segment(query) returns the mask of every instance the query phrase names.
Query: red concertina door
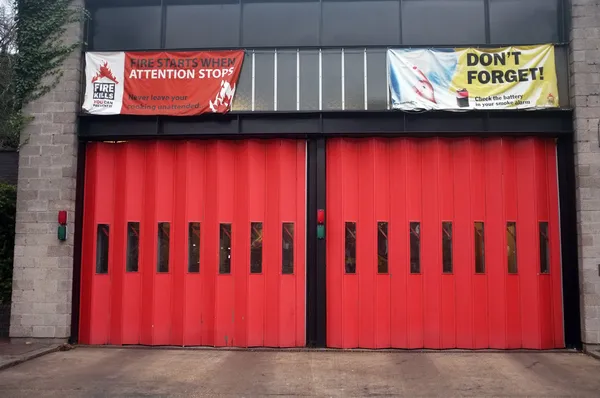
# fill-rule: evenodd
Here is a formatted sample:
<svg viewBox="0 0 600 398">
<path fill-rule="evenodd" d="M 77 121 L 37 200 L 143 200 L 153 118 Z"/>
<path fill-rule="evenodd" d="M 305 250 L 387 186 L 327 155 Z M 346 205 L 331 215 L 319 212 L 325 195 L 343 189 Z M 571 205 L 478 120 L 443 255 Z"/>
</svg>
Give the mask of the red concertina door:
<svg viewBox="0 0 600 398">
<path fill-rule="evenodd" d="M 555 143 L 550 139 L 401 139 L 329 140 L 327 149 L 327 343 L 329 347 L 400 348 L 506 348 L 544 349 L 563 347 L 559 226 Z"/>
<path fill-rule="evenodd" d="M 95 143 L 87 145 L 83 239 L 80 331 L 80 342 L 86 344 L 115 344 L 295 347 L 305 346 L 305 142 L 288 140 L 248 141 L 232 141 Z"/>
</svg>

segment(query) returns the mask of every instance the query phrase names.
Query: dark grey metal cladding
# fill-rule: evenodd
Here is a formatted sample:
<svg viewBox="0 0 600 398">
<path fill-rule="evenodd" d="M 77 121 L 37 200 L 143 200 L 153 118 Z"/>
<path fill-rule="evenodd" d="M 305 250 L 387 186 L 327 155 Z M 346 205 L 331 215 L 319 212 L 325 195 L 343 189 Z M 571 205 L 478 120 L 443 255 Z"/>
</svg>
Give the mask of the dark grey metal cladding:
<svg viewBox="0 0 600 398">
<path fill-rule="evenodd" d="M 386 46 L 482 46 L 555 42 L 560 105 L 568 108 L 568 53 L 566 45 L 563 0 L 321 0 L 161 0 L 138 1 L 90 0 L 88 4 L 92 15 L 89 51 L 128 50 L 246 48 L 246 53 L 233 111 L 259 111 L 388 110 Z M 545 23 L 529 24 L 534 15 Z"/>
<path fill-rule="evenodd" d="M 406 45 L 467 45 L 477 43 L 485 43 L 486 32 L 485 19 L 485 2 L 468 0 L 403 0 L 402 5 L 402 43 Z"/>
<path fill-rule="evenodd" d="M 92 16 L 92 38 L 89 49 L 97 51 L 114 50 L 152 49 L 250 48 L 342 46 L 415 46 L 562 43 L 567 43 L 565 24 L 565 0 L 305 0 L 89 0 L 87 4 Z M 160 37 L 164 35 L 165 39 L 161 44 Z"/>
<path fill-rule="evenodd" d="M 428 135 L 449 136 L 486 135 L 490 136 L 511 135 L 522 135 L 557 136 L 573 133 L 572 110 L 548 110 L 535 112 L 507 111 L 456 113 L 447 112 L 407 113 L 395 111 L 348 111 L 326 112 L 251 112 L 221 115 L 206 115 L 184 118 L 170 117 L 92 116 L 81 116 L 79 134 L 83 140 L 109 140 L 134 138 L 181 137 L 212 137 L 285 136 L 289 137 L 332 136 L 344 135 L 349 136 L 384 135 L 389 136 L 424 136 Z"/>
</svg>

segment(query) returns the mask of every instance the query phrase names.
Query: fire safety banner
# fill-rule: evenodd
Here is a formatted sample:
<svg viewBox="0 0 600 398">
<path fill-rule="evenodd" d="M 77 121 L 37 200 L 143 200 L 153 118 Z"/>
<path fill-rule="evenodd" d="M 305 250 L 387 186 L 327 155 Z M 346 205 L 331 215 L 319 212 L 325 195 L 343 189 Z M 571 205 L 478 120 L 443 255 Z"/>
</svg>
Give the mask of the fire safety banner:
<svg viewBox="0 0 600 398">
<path fill-rule="evenodd" d="M 244 51 L 192 52 L 136 52 L 86 53 L 86 90 L 83 109 L 91 114 L 106 115 L 122 114 L 137 115 L 160 115 L 187 116 L 205 113 L 225 113 L 230 110 L 244 57 Z"/>
<path fill-rule="evenodd" d="M 534 109 L 558 107 L 558 92 L 554 53 L 554 47 L 549 45 L 488 49 L 465 48 L 461 49 L 414 49 L 388 50 L 389 87 L 393 109 L 410 110 L 434 110 L 515 109 Z"/>
</svg>

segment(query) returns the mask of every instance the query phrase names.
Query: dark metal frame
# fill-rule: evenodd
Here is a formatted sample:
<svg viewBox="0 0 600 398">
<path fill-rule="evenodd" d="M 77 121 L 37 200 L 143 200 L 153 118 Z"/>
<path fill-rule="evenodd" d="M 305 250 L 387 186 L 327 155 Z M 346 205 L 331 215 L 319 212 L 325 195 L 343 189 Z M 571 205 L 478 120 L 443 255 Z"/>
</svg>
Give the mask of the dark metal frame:
<svg viewBox="0 0 600 398">
<path fill-rule="evenodd" d="M 326 249 L 324 240 L 318 240 L 316 234 L 316 210 L 326 208 L 326 138 L 344 136 L 360 137 L 431 136 L 536 136 L 557 137 L 561 235 L 563 306 L 566 347 L 578 349 L 582 348 L 580 316 L 574 160 L 572 111 L 567 108 L 534 112 L 510 111 L 476 111 L 463 113 L 437 112 L 414 113 L 390 111 L 254 112 L 231 113 L 224 115 L 206 115 L 182 118 L 157 116 L 146 117 L 121 115 L 107 116 L 80 115 L 78 132 L 79 136 L 75 231 L 71 341 L 78 342 L 79 326 L 83 209 L 86 141 L 116 141 L 134 139 L 165 139 L 208 138 L 231 139 L 288 137 L 304 138 L 308 141 L 307 168 L 307 269 L 306 342 L 309 347 L 326 347 Z M 166 39 L 166 4 L 191 4 L 194 0 L 155 0 L 153 4 L 161 6 L 160 48 L 135 51 L 164 50 Z M 558 24 L 560 45 L 566 45 L 568 35 L 567 0 L 559 0 Z M 148 4 L 148 0 L 86 0 L 86 6 L 93 9 L 99 5 L 127 6 Z M 485 43 L 472 45 L 479 47 L 498 47 L 503 45 L 490 43 L 490 0 L 484 0 L 485 20 Z M 93 37 L 91 23 L 86 23 L 87 48 L 93 49 Z M 386 46 L 362 46 L 358 48 L 381 48 Z M 322 18 L 321 13 L 319 40 L 321 44 Z M 240 23 L 240 46 L 243 35 Z M 400 44 L 402 41 L 402 26 L 400 25 Z M 418 47 L 452 47 L 436 45 Z M 240 22 L 243 17 L 243 7 L 240 13 Z M 326 48 L 316 46 L 303 48 Z M 258 49 L 273 47 L 254 47 Z"/>
<path fill-rule="evenodd" d="M 565 347 L 579 350 L 583 348 L 582 344 L 581 327 L 579 274 L 576 200 L 575 165 L 573 135 L 559 137 L 557 141 L 558 175 L 560 214 L 561 257 L 564 331 Z"/>
<path fill-rule="evenodd" d="M 91 10 L 103 7 L 152 6 L 161 7 L 160 48 L 144 49 L 148 51 L 164 50 L 166 41 L 166 6 L 168 5 L 202 4 L 202 1 L 186 0 L 155 0 L 151 1 L 145 0 L 86 0 L 86 7 Z M 484 4 L 485 33 L 484 42 L 465 44 L 461 44 L 460 47 L 500 47 L 514 45 L 514 43 L 491 43 L 490 16 L 490 0 L 482 0 Z M 569 0 L 552 0 L 557 2 L 558 6 L 557 26 L 556 27 L 559 41 L 552 44 L 557 45 L 564 45 L 568 44 L 568 31 L 565 26 L 566 22 L 566 16 L 569 7 L 564 3 Z M 242 4 L 245 0 L 237 0 L 240 5 L 239 26 L 240 29 L 238 45 L 222 49 L 238 49 L 242 47 L 243 29 L 243 8 Z M 397 0 L 400 4 L 399 11 L 399 17 L 400 25 L 398 43 L 389 44 L 399 48 L 408 45 L 403 43 L 402 30 L 402 22 L 403 0 Z M 326 48 L 322 46 L 323 17 L 322 8 L 323 0 L 315 0 L 320 3 L 319 28 L 319 42 L 312 47 L 316 48 Z M 87 36 L 89 49 L 93 50 L 93 35 L 91 30 Z M 433 42 L 426 46 L 417 46 L 411 45 L 411 47 L 452 47 L 447 45 L 437 45 Z M 343 44 L 331 48 L 339 48 L 342 46 L 349 49 L 353 45 Z M 178 48 L 179 51 L 192 50 L 200 50 L 198 49 L 188 49 Z M 121 52 L 135 49 L 119 48 Z M 361 48 L 368 48 L 373 46 L 361 46 Z M 261 46 L 256 48 L 273 48 Z M 291 46 L 290 48 L 297 48 L 300 46 Z M 301 46 L 303 48 L 309 49 L 311 47 Z M 210 48 L 214 51 L 218 48 Z M 277 47 L 281 49 L 286 47 Z"/>
<path fill-rule="evenodd" d="M 476 111 L 460 113 L 438 112 L 409 113 L 396 111 L 296 112 L 291 113 L 275 112 L 261 112 L 233 113 L 222 115 L 205 115 L 184 118 L 153 116 L 146 117 L 121 115 L 111 116 L 94 116 L 88 115 L 80 117 L 78 134 L 82 140 L 116 140 L 162 138 L 207 138 L 214 137 L 227 138 L 272 137 L 280 136 L 306 138 L 311 137 L 350 135 L 349 136 L 377 135 L 394 136 L 406 135 L 433 136 L 437 135 L 450 136 L 483 135 L 542 135 L 551 136 L 573 133 L 572 111 L 559 109 L 533 112 L 511 111 L 483 112 Z"/>
<path fill-rule="evenodd" d="M 326 249 L 325 240 L 317 239 L 317 210 L 326 208 L 326 158 L 325 138 L 308 139 L 307 176 L 307 247 L 306 263 L 307 267 L 306 308 L 306 344 L 310 347 L 326 347 Z"/>
<path fill-rule="evenodd" d="M 71 341 L 78 341 L 79 299 L 81 276 L 82 224 L 84 200 L 85 142 L 102 140 L 211 138 L 230 139 L 292 137 L 307 139 L 307 272 L 306 343 L 312 347 L 326 347 L 326 249 L 324 240 L 318 240 L 316 234 L 316 215 L 318 209 L 326 209 L 326 138 L 344 136 L 358 137 L 433 136 L 541 136 L 557 138 L 557 147 L 561 232 L 563 311 L 565 343 L 568 348 L 582 349 L 580 320 L 579 277 L 577 250 L 577 237 L 572 110 L 557 110 L 552 111 L 522 112 L 510 111 L 458 113 L 436 112 L 414 114 L 401 112 L 331 112 L 309 113 L 246 113 L 183 118 L 162 117 L 98 116 L 80 117 L 75 232 L 75 247 Z"/>
<path fill-rule="evenodd" d="M 73 276 L 72 293 L 71 324 L 71 332 L 69 342 L 74 343 L 78 342 L 79 334 L 80 304 L 82 256 L 82 244 L 84 197 L 85 169 L 86 159 L 86 143 L 81 140 L 78 145 L 76 188 L 76 200 L 74 234 Z"/>
</svg>

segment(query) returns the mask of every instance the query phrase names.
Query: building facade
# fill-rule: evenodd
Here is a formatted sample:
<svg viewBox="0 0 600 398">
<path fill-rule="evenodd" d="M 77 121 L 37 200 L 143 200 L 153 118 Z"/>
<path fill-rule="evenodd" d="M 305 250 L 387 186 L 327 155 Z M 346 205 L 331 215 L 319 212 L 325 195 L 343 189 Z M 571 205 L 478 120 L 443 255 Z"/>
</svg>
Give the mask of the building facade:
<svg viewBox="0 0 600 398">
<path fill-rule="evenodd" d="M 598 50 L 600 11 L 596 1 L 529 0 L 235 1 L 96 1 L 86 2 L 91 18 L 88 24 L 68 29 L 68 40 L 83 41 L 85 48 L 66 61 L 64 77 L 57 89 L 28 107 L 35 120 L 28 128 L 19 161 L 18 202 L 11 337 L 67 339 L 89 344 L 115 344 L 373 348 L 558 348 L 600 344 L 600 288 L 598 236 L 600 182 L 595 172 L 599 159 Z M 495 49 L 551 44 L 557 87 L 555 106 L 539 110 L 394 111 L 395 97 L 389 69 L 389 52 L 437 48 L 440 55 L 454 48 Z M 155 115 L 99 115 L 81 110 L 86 86 L 84 55 L 122 52 L 171 53 L 244 50 L 231 112 L 181 117 Z M 57 212 L 67 211 L 68 240 L 57 239 Z"/>
</svg>

